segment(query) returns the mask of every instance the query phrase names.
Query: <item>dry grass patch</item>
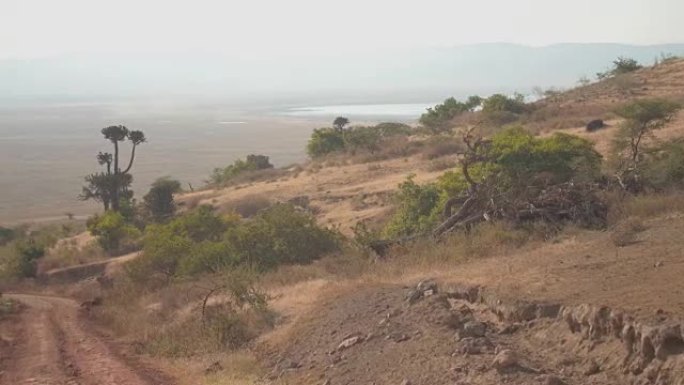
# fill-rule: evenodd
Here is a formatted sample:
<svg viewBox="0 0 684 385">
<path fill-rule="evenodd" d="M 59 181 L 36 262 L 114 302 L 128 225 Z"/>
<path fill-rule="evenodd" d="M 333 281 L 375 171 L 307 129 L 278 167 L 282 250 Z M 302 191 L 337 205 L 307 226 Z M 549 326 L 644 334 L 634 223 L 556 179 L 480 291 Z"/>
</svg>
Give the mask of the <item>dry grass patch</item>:
<svg viewBox="0 0 684 385">
<path fill-rule="evenodd" d="M 102 261 L 106 260 L 109 256 L 98 243 L 93 240 L 85 245 L 79 245 L 68 242 L 60 244 L 48 251 L 47 255 L 39 261 L 39 272 L 46 272 L 55 269 Z"/>
<path fill-rule="evenodd" d="M 679 213 L 684 212 L 684 194 L 677 192 L 672 193 L 640 195 L 634 196 L 625 196 L 619 193 L 615 194 L 608 198 L 610 207 L 609 220 L 611 224 L 617 224 L 621 221 L 631 218 L 639 218 L 644 219 L 656 217 L 664 214 Z"/>
<path fill-rule="evenodd" d="M 222 205 L 222 211 L 227 212 L 233 212 L 238 214 L 244 218 L 250 218 L 257 214 L 258 212 L 271 206 L 272 202 L 264 195 L 250 195 L 232 200 Z"/>
<path fill-rule="evenodd" d="M 619 223 L 613 230 L 610 237 L 613 244 L 618 247 L 624 247 L 634 243 L 637 241 L 637 235 L 647 229 L 642 219 L 633 217 Z"/>
<path fill-rule="evenodd" d="M 464 145 L 462 141 L 453 137 L 436 136 L 427 140 L 424 147 L 421 152 L 422 152 L 424 159 L 431 160 L 450 155 L 456 154 L 464 151 Z"/>
</svg>

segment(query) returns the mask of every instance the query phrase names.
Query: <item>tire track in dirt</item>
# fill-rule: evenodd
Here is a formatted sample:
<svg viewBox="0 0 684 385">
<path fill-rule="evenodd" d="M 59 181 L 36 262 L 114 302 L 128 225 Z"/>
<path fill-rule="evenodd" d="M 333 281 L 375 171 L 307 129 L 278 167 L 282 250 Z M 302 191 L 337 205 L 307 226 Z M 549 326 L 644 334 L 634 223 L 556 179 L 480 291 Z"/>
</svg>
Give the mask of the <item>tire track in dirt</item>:
<svg viewBox="0 0 684 385">
<path fill-rule="evenodd" d="M 15 351 L 5 373 L 0 376 L 0 384 L 15 385 L 151 385 L 170 384 L 170 382 L 154 380 L 144 371 L 133 367 L 112 350 L 107 342 L 90 332 L 79 317 L 79 307 L 74 301 L 62 298 L 20 294 L 6 295 L 21 302 L 28 307 L 20 317 L 21 331 Z"/>
</svg>

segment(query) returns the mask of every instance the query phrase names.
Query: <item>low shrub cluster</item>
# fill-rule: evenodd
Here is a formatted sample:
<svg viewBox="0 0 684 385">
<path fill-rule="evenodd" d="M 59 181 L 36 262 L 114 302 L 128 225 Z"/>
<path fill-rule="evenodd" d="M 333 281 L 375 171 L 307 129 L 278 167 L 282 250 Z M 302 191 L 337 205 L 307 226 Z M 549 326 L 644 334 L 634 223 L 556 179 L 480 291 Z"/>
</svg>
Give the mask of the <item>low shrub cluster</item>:
<svg viewBox="0 0 684 385">
<path fill-rule="evenodd" d="M 622 75 L 630 73 L 643 68 L 635 59 L 624 57 L 619 57 L 613 61 L 613 67 L 604 72 L 600 72 L 596 74 L 597 79 L 602 80 L 608 78 Z"/>
<path fill-rule="evenodd" d="M 131 223 L 122 213 L 110 210 L 100 215 L 95 215 L 89 218 L 87 222 L 87 228 L 90 233 L 97 237 L 97 241 L 102 248 L 104 250 L 111 255 L 117 255 L 134 250 L 136 247 L 136 242 L 141 234 L 140 230 Z"/>
<path fill-rule="evenodd" d="M 353 155 L 359 153 L 368 153 L 372 154 L 379 151 L 389 139 L 399 136 L 406 136 L 411 132 L 411 128 L 405 124 L 395 123 L 382 123 L 375 126 L 354 126 L 350 127 L 338 126 L 315 129 L 310 138 L 307 145 L 307 153 L 313 158 L 318 158 L 328 154 L 345 152 Z"/>
<path fill-rule="evenodd" d="M 208 183 L 213 186 L 222 186 L 232 182 L 240 175 L 252 172 L 263 170 L 273 169 L 274 166 L 270 163 L 269 157 L 264 155 L 256 155 L 252 154 L 243 159 L 237 159 L 234 163 L 223 168 L 215 168 L 209 178 Z"/>
<path fill-rule="evenodd" d="M 333 231 L 319 227 L 311 215 L 301 211 L 289 204 L 276 204 L 259 212 L 252 218 L 245 220 L 236 215 L 219 215 L 209 206 L 201 206 L 197 209 L 176 218 L 165 224 L 150 225 L 146 230 L 143 245 L 143 255 L 128 265 L 127 269 L 133 280 L 147 280 L 154 275 L 165 281 L 173 278 L 194 276 L 203 273 L 214 273 L 246 266 L 257 271 L 264 271 L 282 264 L 307 263 L 338 249 L 338 235 Z"/>
<path fill-rule="evenodd" d="M 0 246 L 0 279 L 11 280 L 15 280 L 25 278 L 32 278 L 36 276 L 38 272 L 38 263 L 45 255 L 47 250 L 51 247 L 61 238 L 71 235 L 73 229 L 68 226 L 46 226 L 40 229 L 32 231 L 26 228 L 22 227 L 11 229 L 12 234 L 11 238 L 7 239 L 5 244 Z"/>
<path fill-rule="evenodd" d="M 471 96 L 464 102 L 459 101 L 452 97 L 447 99 L 442 103 L 428 109 L 425 113 L 421 115 L 419 122 L 425 127 L 429 129 L 434 133 L 440 132 L 448 129 L 451 121 L 456 117 L 467 112 L 472 112 L 482 104 L 483 99 L 478 96 Z"/>
<path fill-rule="evenodd" d="M 499 126 L 512 123 L 518 120 L 522 114 L 530 112 L 531 107 L 525 103 L 524 96 L 516 93 L 511 97 L 501 94 L 495 94 L 485 99 L 482 104 L 482 116 L 485 122 L 492 125 Z"/>
</svg>

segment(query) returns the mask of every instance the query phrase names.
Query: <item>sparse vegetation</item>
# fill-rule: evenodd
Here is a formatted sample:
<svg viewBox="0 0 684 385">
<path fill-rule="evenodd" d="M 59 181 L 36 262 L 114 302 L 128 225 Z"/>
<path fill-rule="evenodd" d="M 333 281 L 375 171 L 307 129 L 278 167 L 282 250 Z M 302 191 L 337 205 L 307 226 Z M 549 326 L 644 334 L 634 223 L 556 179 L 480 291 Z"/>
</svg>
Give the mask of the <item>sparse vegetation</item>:
<svg viewBox="0 0 684 385">
<path fill-rule="evenodd" d="M 597 79 L 602 80 L 611 77 L 627 74 L 643 68 L 635 59 L 623 57 L 618 57 L 613 63 L 613 67 L 605 72 L 601 72 L 597 73 Z"/>
<path fill-rule="evenodd" d="M 611 234 L 611 240 L 615 246 L 622 247 L 627 246 L 635 242 L 636 242 L 638 233 L 643 232 L 646 228 L 643 222 L 639 218 L 631 217 L 619 223 L 613 230 Z"/>
<path fill-rule="evenodd" d="M 209 178 L 208 183 L 213 186 L 222 186 L 234 181 L 238 177 L 242 175 L 263 170 L 273 169 L 274 166 L 270 163 L 269 157 L 264 155 L 256 155 L 252 154 L 243 159 L 238 159 L 233 164 L 223 168 L 215 168 Z"/>
<path fill-rule="evenodd" d="M 661 129 L 670 121 L 681 107 L 678 103 L 661 99 L 643 99 L 621 107 L 616 112 L 625 122 L 620 126 L 620 131 L 613 144 L 613 166 L 616 171 L 616 176 L 621 186 L 628 191 L 639 192 L 648 184 L 648 180 L 644 180 L 642 167 L 644 162 L 651 161 L 658 163 L 662 166 L 667 166 L 672 176 L 653 176 L 661 181 L 677 177 L 678 167 L 670 162 L 677 157 L 677 144 L 671 144 L 669 149 L 675 151 L 671 154 L 663 155 L 663 147 L 654 149 L 650 152 L 644 150 L 648 145 L 646 140 L 651 138 L 655 130 Z M 652 170 L 657 174 L 657 170 Z"/>
<path fill-rule="evenodd" d="M 452 119 L 466 112 L 472 112 L 482 104 L 483 100 L 480 96 L 470 96 L 465 102 L 461 102 L 452 97 L 447 99 L 442 103 L 428 109 L 420 118 L 420 123 L 431 130 L 435 133 L 450 129 L 449 125 Z"/>
<path fill-rule="evenodd" d="M 407 125 L 395 123 L 382 123 L 375 126 L 358 126 L 346 127 L 349 123 L 347 119 L 344 125 L 340 125 L 339 122 L 333 123 L 333 127 L 329 128 L 320 128 L 314 130 L 307 144 L 307 152 L 311 158 L 319 158 L 329 154 L 340 153 L 344 153 L 354 155 L 360 153 L 373 155 L 377 152 L 395 137 L 406 136 L 411 132 L 411 128 Z"/>
</svg>

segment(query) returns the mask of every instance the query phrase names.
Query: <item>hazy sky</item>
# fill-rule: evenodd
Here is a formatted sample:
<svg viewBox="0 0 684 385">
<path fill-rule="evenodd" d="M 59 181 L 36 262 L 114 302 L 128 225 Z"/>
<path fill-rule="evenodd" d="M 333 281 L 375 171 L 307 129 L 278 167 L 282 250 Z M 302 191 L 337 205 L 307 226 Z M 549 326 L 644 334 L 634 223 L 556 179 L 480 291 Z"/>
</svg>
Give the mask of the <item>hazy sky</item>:
<svg viewBox="0 0 684 385">
<path fill-rule="evenodd" d="M 0 0 L 0 58 L 31 58 L 67 53 L 158 52 L 175 52 L 198 51 L 265 54 L 282 53 L 292 54 L 358 51 L 432 45 L 440 46 L 484 42 L 508 42 L 537 45 L 565 42 L 614 42 L 642 44 L 684 42 L 683 0 L 361 0 L 115 0 Z"/>
</svg>

